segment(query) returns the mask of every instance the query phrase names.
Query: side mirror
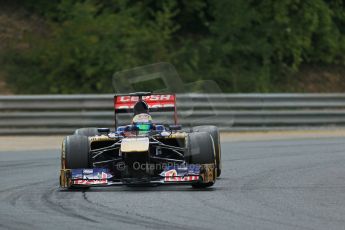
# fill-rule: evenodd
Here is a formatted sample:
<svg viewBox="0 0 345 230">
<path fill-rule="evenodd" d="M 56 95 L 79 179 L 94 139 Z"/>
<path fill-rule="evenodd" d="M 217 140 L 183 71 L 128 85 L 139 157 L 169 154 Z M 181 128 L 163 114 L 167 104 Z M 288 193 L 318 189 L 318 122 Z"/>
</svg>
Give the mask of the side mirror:
<svg viewBox="0 0 345 230">
<path fill-rule="evenodd" d="M 172 130 L 176 131 L 177 130 L 181 130 L 182 128 L 182 126 L 180 125 L 169 125 L 169 129 Z"/>
<path fill-rule="evenodd" d="M 104 134 L 109 134 L 110 133 L 110 129 L 108 128 L 99 128 L 97 129 L 99 133 Z"/>
</svg>

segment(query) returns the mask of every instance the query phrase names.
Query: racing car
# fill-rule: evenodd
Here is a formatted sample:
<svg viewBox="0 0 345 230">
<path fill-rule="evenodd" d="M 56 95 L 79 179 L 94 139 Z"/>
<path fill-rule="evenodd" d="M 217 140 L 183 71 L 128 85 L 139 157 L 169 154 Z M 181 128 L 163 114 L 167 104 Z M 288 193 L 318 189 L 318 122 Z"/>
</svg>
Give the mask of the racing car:
<svg viewBox="0 0 345 230">
<path fill-rule="evenodd" d="M 109 128 L 81 128 L 76 130 L 73 135 L 65 137 L 62 144 L 61 158 L 60 187 L 68 189 L 123 185 L 131 186 L 142 185 L 182 185 L 188 184 L 195 188 L 206 188 L 214 185 L 216 179 L 221 173 L 221 151 L 218 128 L 214 126 L 199 126 L 183 130 L 177 121 L 176 94 L 159 94 L 147 92 L 139 92 L 127 94 L 118 94 L 114 96 L 115 122 L 115 129 L 112 133 Z M 173 123 L 155 123 L 151 116 L 156 112 L 169 112 L 173 114 Z M 131 114 L 132 120 L 126 125 L 118 125 L 118 114 Z"/>
</svg>

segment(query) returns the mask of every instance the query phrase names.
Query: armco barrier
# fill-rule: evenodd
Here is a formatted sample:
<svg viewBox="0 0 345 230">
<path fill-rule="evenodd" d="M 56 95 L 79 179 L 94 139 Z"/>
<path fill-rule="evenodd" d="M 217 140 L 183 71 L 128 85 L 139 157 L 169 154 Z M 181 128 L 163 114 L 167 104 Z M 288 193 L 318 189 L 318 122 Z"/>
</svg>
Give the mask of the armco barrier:
<svg viewBox="0 0 345 230">
<path fill-rule="evenodd" d="M 324 127 L 334 127 L 345 126 L 345 94 L 179 94 L 177 98 L 177 109 L 179 117 L 179 123 L 187 127 L 208 124 L 215 124 L 222 130 L 258 130 Z M 80 127 L 114 127 L 113 95 L 107 94 L 105 95 L 51 95 L 29 96 L 0 96 L 0 135 L 13 134 L 67 134 Z M 170 115 L 160 113 L 152 115 L 154 120 L 171 122 Z M 130 123 L 130 117 L 119 116 L 119 123 Z"/>
</svg>

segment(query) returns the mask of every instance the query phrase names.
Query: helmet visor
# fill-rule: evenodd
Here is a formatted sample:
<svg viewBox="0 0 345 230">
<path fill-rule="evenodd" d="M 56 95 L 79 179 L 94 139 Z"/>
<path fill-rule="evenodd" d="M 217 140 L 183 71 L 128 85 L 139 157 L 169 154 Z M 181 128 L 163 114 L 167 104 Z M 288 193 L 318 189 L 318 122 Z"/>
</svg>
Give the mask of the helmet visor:
<svg viewBox="0 0 345 230">
<path fill-rule="evenodd" d="M 139 132 L 140 131 L 150 131 L 152 126 L 152 124 L 148 123 L 137 123 L 136 126 Z"/>
</svg>

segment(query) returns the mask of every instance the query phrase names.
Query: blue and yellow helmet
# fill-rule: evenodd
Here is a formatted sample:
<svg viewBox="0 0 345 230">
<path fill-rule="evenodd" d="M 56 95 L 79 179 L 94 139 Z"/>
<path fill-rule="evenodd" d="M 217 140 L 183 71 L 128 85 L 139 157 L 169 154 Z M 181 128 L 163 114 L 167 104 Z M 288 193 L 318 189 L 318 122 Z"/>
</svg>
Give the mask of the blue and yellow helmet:
<svg viewBox="0 0 345 230">
<path fill-rule="evenodd" d="M 139 132 L 146 132 L 150 131 L 153 127 L 152 121 L 152 117 L 148 114 L 144 113 L 140 114 L 135 115 L 132 121 L 133 124 Z"/>
</svg>

